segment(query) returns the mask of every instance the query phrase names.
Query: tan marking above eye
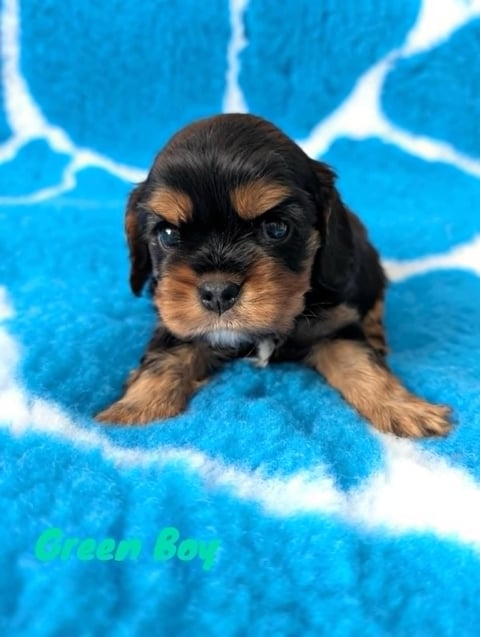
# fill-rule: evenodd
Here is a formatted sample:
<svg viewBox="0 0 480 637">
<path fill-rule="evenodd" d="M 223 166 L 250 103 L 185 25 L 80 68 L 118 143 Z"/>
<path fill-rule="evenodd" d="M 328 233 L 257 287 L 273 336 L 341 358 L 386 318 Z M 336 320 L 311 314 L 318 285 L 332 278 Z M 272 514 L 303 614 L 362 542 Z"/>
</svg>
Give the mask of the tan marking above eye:
<svg viewBox="0 0 480 637">
<path fill-rule="evenodd" d="M 159 215 L 172 225 L 178 225 L 191 219 L 193 211 L 193 204 L 191 199 L 186 193 L 164 186 L 153 192 L 146 204 L 154 213 Z"/>
<path fill-rule="evenodd" d="M 286 185 L 275 182 L 271 182 L 265 179 L 261 179 L 238 186 L 230 191 L 230 196 L 231 202 L 237 213 L 240 217 L 246 220 L 251 220 L 263 214 L 280 203 L 292 194 L 290 190 Z"/>
</svg>

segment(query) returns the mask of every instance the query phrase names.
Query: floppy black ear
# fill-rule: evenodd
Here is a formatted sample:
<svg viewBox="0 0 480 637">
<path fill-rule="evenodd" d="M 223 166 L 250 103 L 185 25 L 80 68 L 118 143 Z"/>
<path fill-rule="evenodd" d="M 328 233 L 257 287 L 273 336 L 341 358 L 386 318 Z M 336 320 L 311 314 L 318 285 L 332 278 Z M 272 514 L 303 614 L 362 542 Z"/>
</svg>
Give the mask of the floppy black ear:
<svg viewBox="0 0 480 637">
<path fill-rule="evenodd" d="M 339 291 L 343 289 L 353 273 L 354 267 L 354 240 L 348 213 L 335 186 L 335 173 L 324 163 L 312 160 L 313 168 L 315 175 L 314 196 L 317 208 L 318 229 L 320 234 L 320 245 L 315 258 L 312 274 L 312 282 L 332 290 Z"/>
<path fill-rule="evenodd" d="M 125 218 L 125 228 L 130 254 L 130 285 L 134 294 L 138 296 L 152 272 L 152 265 L 147 240 L 144 235 L 144 223 L 143 219 L 144 213 L 138 207 L 138 203 L 143 193 L 144 184 L 139 184 L 131 193 L 128 200 Z"/>
</svg>

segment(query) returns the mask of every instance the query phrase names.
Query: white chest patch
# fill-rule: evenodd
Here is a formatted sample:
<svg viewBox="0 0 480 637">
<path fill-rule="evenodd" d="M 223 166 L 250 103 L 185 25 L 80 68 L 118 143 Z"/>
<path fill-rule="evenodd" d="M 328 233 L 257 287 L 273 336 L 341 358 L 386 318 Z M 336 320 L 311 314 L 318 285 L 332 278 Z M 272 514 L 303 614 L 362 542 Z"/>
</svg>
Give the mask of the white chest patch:
<svg viewBox="0 0 480 637">
<path fill-rule="evenodd" d="M 263 368 L 267 366 L 269 362 L 271 356 L 275 348 L 275 344 L 274 339 L 270 337 L 266 337 L 257 343 L 257 347 L 256 356 L 251 358 L 253 364 L 257 367 Z"/>
</svg>

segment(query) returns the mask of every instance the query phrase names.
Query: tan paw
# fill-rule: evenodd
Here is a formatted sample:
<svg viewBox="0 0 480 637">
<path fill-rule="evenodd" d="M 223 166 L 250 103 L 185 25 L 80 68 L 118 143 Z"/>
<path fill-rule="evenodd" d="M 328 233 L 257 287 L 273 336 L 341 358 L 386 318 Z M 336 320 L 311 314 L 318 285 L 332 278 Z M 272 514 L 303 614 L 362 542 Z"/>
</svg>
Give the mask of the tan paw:
<svg viewBox="0 0 480 637">
<path fill-rule="evenodd" d="M 403 401 L 387 404 L 379 414 L 379 420 L 376 424 L 381 431 L 393 433 L 398 436 L 419 438 L 433 436 L 445 436 L 450 432 L 452 425 L 450 421 L 451 409 L 445 406 L 431 404 L 416 397 L 412 396 Z"/>
<path fill-rule="evenodd" d="M 138 425 L 144 425 L 157 420 L 162 420 L 176 416 L 184 410 L 185 404 L 180 405 L 163 401 L 152 402 L 145 404 L 121 399 L 106 409 L 98 413 L 94 418 L 98 421 L 107 424 Z"/>
</svg>

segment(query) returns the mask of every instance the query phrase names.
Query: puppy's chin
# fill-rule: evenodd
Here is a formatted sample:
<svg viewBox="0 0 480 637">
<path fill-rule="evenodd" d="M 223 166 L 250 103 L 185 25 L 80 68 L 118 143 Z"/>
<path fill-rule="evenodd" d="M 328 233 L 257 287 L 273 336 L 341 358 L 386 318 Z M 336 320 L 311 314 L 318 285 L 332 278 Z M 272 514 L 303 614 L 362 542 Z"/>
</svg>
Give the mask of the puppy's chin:
<svg viewBox="0 0 480 637">
<path fill-rule="evenodd" d="M 293 328 L 295 317 L 289 321 L 283 316 L 279 329 L 278 323 L 268 324 L 264 321 L 256 323 L 249 321 L 243 324 L 238 312 L 234 317 L 231 311 L 227 312 L 221 316 L 215 315 L 200 308 L 198 319 L 194 322 L 186 320 L 182 321 L 176 316 L 164 311 L 159 306 L 159 313 L 165 326 L 173 335 L 182 340 L 204 342 L 214 347 L 238 348 L 250 344 L 254 344 L 263 338 L 272 336 L 279 337 L 288 334 Z M 189 315 L 195 314 L 195 308 L 193 308 Z"/>
<path fill-rule="evenodd" d="M 248 344 L 253 344 L 254 340 L 252 336 L 246 332 L 244 332 L 237 330 L 231 330 L 219 329 L 205 334 L 202 340 L 204 340 L 210 345 L 214 347 L 236 348 Z"/>
</svg>

